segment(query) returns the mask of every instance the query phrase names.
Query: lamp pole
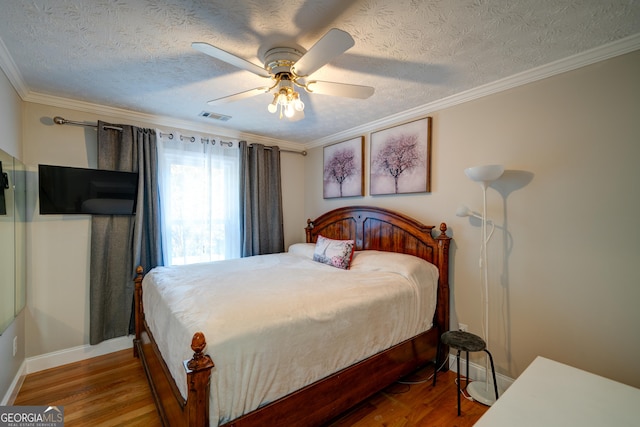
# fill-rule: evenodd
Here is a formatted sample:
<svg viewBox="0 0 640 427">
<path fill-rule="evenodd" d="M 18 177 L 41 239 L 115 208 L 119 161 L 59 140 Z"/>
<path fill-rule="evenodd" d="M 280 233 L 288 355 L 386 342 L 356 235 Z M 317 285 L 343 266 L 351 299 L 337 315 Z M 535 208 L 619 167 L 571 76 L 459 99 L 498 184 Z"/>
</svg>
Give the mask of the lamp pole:
<svg viewBox="0 0 640 427">
<path fill-rule="evenodd" d="M 490 165 L 486 166 L 481 166 L 465 169 L 465 173 L 471 179 L 481 184 L 483 195 L 482 226 L 482 233 L 481 253 L 479 263 L 482 271 L 483 291 L 483 329 L 484 337 L 487 347 L 489 344 L 489 291 L 488 268 L 488 255 L 487 246 L 488 242 L 487 229 L 487 189 L 490 183 L 498 178 L 503 174 L 504 170 L 503 166 L 499 165 Z M 480 387 L 480 383 L 474 382 L 470 383 L 467 388 L 469 395 L 479 402 L 489 406 L 495 403 L 495 394 L 490 390 L 489 383 L 489 363 L 488 356 L 485 356 L 485 382 L 484 387 Z"/>
</svg>

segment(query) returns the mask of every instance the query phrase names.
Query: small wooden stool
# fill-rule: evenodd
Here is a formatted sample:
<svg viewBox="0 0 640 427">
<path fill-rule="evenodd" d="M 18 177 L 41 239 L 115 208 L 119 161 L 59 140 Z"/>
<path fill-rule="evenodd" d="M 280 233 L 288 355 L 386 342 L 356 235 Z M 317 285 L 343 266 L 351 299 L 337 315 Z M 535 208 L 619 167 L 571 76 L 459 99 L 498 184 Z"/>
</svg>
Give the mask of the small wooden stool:
<svg viewBox="0 0 640 427">
<path fill-rule="evenodd" d="M 469 352 L 475 352 L 482 351 L 486 352 L 489 357 L 491 368 L 496 399 L 498 399 L 498 391 L 494 367 L 493 360 L 491 353 L 487 350 L 485 341 L 480 337 L 471 333 L 463 331 L 449 331 L 442 334 L 441 339 L 442 343 L 452 348 L 457 349 L 457 377 L 458 395 L 457 399 L 458 405 L 458 416 L 461 416 L 460 391 L 461 382 L 460 375 L 460 355 L 461 351 L 466 351 L 466 380 L 465 389 L 469 382 Z"/>
</svg>

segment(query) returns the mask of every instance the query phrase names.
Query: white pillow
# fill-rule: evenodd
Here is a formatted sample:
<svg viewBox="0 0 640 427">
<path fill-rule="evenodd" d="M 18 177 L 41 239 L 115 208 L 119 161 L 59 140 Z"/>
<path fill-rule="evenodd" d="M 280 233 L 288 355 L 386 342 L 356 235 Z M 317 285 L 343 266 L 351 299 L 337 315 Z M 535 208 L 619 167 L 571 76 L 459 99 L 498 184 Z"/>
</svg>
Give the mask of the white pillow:
<svg viewBox="0 0 640 427">
<path fill-rule="evenodd" d="M 296 243 L 291 245 L 290 244 L 288 251 L 290 254 L 297 255 L 307 258 L 312 259 L 314 254 L 316 244 L 312 243 Z"/>
<path fill-rule="evenodd" d="M 437 284 L 439 272 L 436 266 L 423 259 L 416 256 L 405 254 L 373 250 L 366 250 L 356 252 L 351 263 L 350 269 L 354 271 L 362 271 L 371 272 L 375 271 L 382 272 L 391 272 L 396 273 L 408 279 L 421 280 L 425 275 L 429 277 L 434 277 Z"/>
</svg>

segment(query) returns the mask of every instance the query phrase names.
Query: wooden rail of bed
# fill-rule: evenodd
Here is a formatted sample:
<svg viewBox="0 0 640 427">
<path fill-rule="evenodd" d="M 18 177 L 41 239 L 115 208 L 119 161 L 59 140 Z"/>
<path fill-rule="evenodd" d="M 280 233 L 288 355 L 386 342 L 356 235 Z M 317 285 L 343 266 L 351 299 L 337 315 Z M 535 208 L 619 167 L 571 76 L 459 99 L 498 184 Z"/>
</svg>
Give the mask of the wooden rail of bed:
<svg viewBox="0 0 640 427">
<path fill-rule="evenodd" d="M 332 239 L 355 239 L 357 250 L 371 249 L 404 253 L 418 256 L 436 265 L 439 271 L 436 311 L 434 315 L 434 327 L 404 342 L 245 415 L 224 425 L 224 427 L 262 426 L 266 425 L 317 426 L 325 423 L 367 397 L 426 363 L 444 361 L 449 349 L 439 344 L 441 334 L 449 329 L 449 300 L 448 267 L 450 238 L 446 235 L 447 227 L 444 222 L 439 227 L 440 235 L 435 238 L 431 237 L 432 226 L 426 226 L 402 214 L 376 207 L 357 206 L 336 209 L 306 224 L 307 243 L 314 242 L 319 234 Z M 134 299 L 135 323 L 134 356 L 141 358 L 163 425 L 173 427 L 209 427 L 209 386 L 213 361 L 209 356 L 204 354 L 206 343 L 204 335 L 197 331 L 192 340 L 193 358 L 184 361 L 188 384 L 188 398 L 183 399 L 159 351 L 146 322 L 142 301 L 143 268 L 136 268 Z"/>
</svg>

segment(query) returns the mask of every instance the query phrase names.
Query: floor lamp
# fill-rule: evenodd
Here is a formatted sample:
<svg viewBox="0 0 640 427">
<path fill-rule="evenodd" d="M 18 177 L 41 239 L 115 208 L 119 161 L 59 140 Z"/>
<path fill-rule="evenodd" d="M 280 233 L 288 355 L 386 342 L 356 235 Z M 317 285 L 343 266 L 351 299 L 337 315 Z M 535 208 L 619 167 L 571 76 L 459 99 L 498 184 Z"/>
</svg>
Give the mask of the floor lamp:
<svg viewBox="0 0 640 427">
<path fill-rule="evenodd" d="M 480 217 L 482 224 L 482 239 L 480 263 L 482 274 L 484 293 L 484 313 L 483 313 L 485 340 L 488 347 L 489 343 L 489 294 L 488 265 L 487 244 L 490 237 L 487 234 L 487 211 L 486 192 L 490 183 L 502 176 L 505 168 L 501 165 L 486 165 L 468 168 L 464 171 L 468 178 L 479 183 L 481 185 L 483 193 L 483 209 L 481 217 L 467 208 L 459 208 L 456 214 L 459 216 L 469 216 Z M 489 372 L 488 360 L 485 360 L 485 383 L 477 382 L 473 382 L 468 385 L 467 390 L 470 396 L 475 400 L 486 405 L 491 406 L 495 401 L 495 396 L 494 389 L 489 384 Z"/>
</svg>

